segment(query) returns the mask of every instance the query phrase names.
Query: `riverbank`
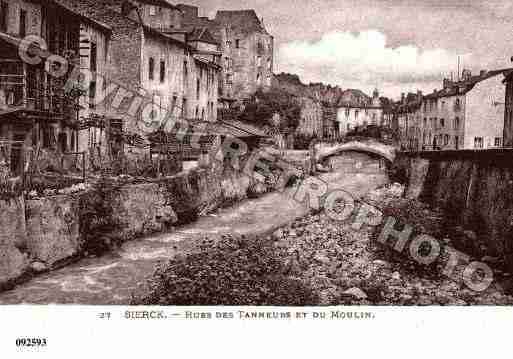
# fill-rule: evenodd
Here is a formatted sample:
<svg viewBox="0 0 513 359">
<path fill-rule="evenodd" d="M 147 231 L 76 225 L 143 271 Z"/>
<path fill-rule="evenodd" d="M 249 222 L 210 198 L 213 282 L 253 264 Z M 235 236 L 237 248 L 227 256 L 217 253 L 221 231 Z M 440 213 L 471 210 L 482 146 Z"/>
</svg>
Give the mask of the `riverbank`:
<svg viewBox="0 0 513 359">
<path fill-rule="evenodd" d="M 135 299 L 133 304 L 196 305 L 286 305 L 291 306 L 336 305 L 513 305 L 513 297 L 504 293 L 504 288 L 499 277 L 484 291 L 472 291 L 459 276 L 446 277 L 433 266 L 422 266 L 410 260 L 407 253 L 399 254 L 376 240 L 382 226 L 355 227 L 352 220 L 336 222 L 322 212 L 299 218 L 269 235 L 256 238 L 241 240 L 232 236 L 224 239 L 220 245 L 206 241 L 190 255 L 177 257 L 161 267 L 149 283 L 149 289 L 144 296 Z M 403 187 L 396 185 L 372 191 L 363 199 L 368 203 L 373 203 L 382 208 L 392 205 L 397 212 L 409 213 L 416 204 L 402 198 Z M 413 218 L 417 223 L 411 223 L 416 230 L 422 226 L 422 233 L 433 233 L 439 220 L 434 213 L 420 204 Z M 454 272 L 461 272 L 462 266 L 457 264 Z M 426 218 L 418 218 L 419 209 Z"/>
<path fill-rule="evenodd" d="M 219 237 L 226 234 L 244 235 L 249 237 L 268 234 L 309 213 L 309 208 L 303 204 L 298 203 L 293 199 L 294 189 L 290 188 L 282 192 L 268 193 L 259 198 L 242 201 L 229 208 L 222 208 L 211 214 L 199 218 L 196 222 L 176 228 L 168 233 L 146 237 L 142 239 L 123 243 L 119 248 L 103 256 L 85 258 L 69 266 L 36 277 L 12 290 L 0 294 L 0 304 L 104 304 L 129 304 L 133 293 L 138 293 L 159 262 L 167 260 L 178 254 L 190 251 L 196 243 L 206 237 Z M 328 183 L 331 189 L 343 189 L 358 197 L 389 182 L 386 175 L 382 170 L 363 174 L 329 173 L 319 176 Z"/>
</svg>

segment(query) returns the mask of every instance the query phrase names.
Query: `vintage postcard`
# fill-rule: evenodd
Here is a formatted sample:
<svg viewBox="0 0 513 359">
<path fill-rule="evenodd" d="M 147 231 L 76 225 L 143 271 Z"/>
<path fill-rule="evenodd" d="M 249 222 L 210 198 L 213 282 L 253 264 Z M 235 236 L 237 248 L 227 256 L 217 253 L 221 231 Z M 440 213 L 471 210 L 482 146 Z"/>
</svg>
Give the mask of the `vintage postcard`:
<svg viewBox="0 0 513 359">
<path fill-rule="evenodd" d="M 0 0 L 0 319 L 0 357 L 126 354 L 147 355 L 146 347 L 159 354 L 208 356 L 233 350 L 237 357 L 290 354 L 316 357 L 367 352 L 382 356 L 385 345 L 393 342 L 416 356 L 432 355 L 422 349 L 426 342 L 437 342 L 453 355 L 491 355 L 482 347 L 453 348 L 449 337 L 467 343 L 497 341 L 513 318 L 513 3 L 508 0 L 184 0 L 180 3 L 169 0 Z M 496 345 L 493 354 L 504 355 Z"/>
</svg>

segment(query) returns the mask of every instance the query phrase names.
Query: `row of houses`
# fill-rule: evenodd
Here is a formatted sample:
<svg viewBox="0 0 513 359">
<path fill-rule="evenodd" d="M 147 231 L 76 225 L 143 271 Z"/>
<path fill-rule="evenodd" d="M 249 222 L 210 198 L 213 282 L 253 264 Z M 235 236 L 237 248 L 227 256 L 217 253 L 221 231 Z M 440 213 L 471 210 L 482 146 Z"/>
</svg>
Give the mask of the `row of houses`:
<svg viewBox="0 0 513 359">
<path fill-rule="evenodd" d="M 95 153 L 100 156 L 133 151 L 144 146 L 149 124 L 154 125 L 151 129 L 169 130 L 167 119 L 178 119 L 194 123 L 217 123 L 218 110 L 248 97 L 259 87 L 269 86 L 273 67 L 273 40 L 254 11 L 219 11 L 214 19 L 199 17 L 197 7 L 182 4 L 174 5 L 165 0 L 0 0 L 0 113 L 0 163 L 7 163 L 13 173 L 20 170 L 23 148 L 39 148 L 42 157 L 57 153 Z M 27 61 L 18 51 L 28 37 L 31 50 L 40 56 L 42 61 Z M 56 54 L 72 65 L 57 77 L 51 69 L 59 65 L 55 60 Z"/>
<path fill-rule="evenodd" d="M 513 69 L 508 68 L 490 71 L 483 70 L 478 74 L 473 74 L 468 70 L 463 70 L 460 80 L 454 81 L 444 79 L 442 88 L 424 96 L 421 92 L 415 93 L 403 94 L 401 100 L 385 111 L 384 118 L 384 123 L 397 131 L 403 149 L 415 151 L 432 150 L 489 149 L 493 148 L 512 147 L 513 143 L 511 120 L 511 103 L 513 103 Z"/>
</svg>

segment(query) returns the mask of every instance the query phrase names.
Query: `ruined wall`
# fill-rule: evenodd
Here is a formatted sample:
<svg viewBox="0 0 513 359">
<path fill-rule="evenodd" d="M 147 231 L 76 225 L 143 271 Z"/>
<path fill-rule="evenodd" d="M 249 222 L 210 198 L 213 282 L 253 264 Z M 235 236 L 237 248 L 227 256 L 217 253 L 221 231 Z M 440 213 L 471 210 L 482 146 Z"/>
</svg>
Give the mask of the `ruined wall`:
<svg viewBox="0 0 513 359">
<path fill-rule="evenodd" d="M 509 159 L 512 155 L 502 151 L 492 151 L 488 153 L 475 153 L 471 151 L 455 151 L 442 157 L 409 157 L 403 154 L 399 156 L 396 162 L 397 170 L 408 183 L 407 194 L 410 198 L 417 198 L 429 204 L 434 208 L 439 208 L 445 213 L 444 224 L 449 231 L 456 228 L 472 231 L 476 238 L 471 249 L 477 255 L 502 256 L 509 264 L 513 263 L 513 166 Z"/>
</svg>

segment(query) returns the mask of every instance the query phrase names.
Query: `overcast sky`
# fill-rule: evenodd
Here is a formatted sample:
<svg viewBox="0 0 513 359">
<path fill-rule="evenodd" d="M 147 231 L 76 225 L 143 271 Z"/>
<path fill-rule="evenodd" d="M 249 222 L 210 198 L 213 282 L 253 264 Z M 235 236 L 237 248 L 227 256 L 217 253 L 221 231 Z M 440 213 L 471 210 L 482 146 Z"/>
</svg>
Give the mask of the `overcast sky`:
<svg viewBox="0 0 513 359">
<path fill-rule="evenodd" d="M 204 16 L 214 16 L 216 9 L 241 9 L 254 8 L 263 19 L 268 31 L 275 36 L 275 72 L 288 72 L 298 74 L 304 82 L 323 82 L 347 88 L 359 88 L 369 93 L 377 86 L 384 95 L 395 97 L 402 92 L 421 90 L 428 92 L 440 87 L 444 76 L 449 77 L 452 70 L 456 76 L 458 54 L 463 66 L 477 72 L 481 69 L 510 67 L 513 54 L 513 0 L 299 0 L 191 0 L 187 2 L 201 6 Z"/>
</svg>

